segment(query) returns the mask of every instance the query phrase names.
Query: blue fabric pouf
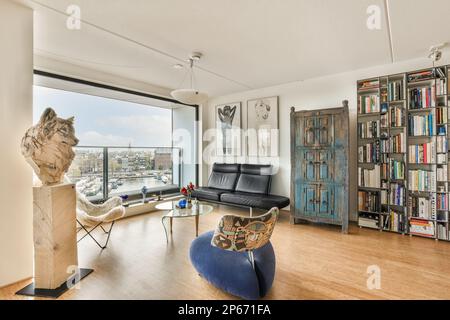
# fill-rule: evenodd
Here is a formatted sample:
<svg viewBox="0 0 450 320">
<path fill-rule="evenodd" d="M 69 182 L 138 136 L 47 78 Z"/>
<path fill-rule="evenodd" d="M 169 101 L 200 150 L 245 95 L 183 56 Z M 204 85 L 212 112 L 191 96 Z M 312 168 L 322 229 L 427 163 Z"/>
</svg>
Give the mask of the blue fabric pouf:
<svg viewBox="0 0 450 320">
<path fill-rule="evenodd" d="M 275 257 L 273 248 L 270 242 L 264 246 L 254 251 L 255 268 L 256 272 L 252 267 L 246 252 L 238 252 L 226 251 L 218 248 L 211 245 L 211 240 L 214 232 L 210 231 L 201 235 L 192 242 L 190 249 L 190 258 L 193 265 L 200 275 L 217 287 L 233 295 L 246 299 L 253 300 L 265 296 L 271 287 L 273 282 L 275 271 Z"/>
</svg>

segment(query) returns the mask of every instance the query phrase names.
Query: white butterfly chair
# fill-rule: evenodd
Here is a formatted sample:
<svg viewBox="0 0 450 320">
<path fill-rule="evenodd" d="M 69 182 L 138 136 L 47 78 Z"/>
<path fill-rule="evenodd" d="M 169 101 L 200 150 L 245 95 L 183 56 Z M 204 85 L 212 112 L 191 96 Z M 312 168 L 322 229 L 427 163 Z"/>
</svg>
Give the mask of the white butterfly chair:
<svg viewBox="0 0 450 320">
<path fill-rule="evenodd" d="M 105 249 L 108 243 L 115 221 L 121 218 L 125 215 L 125 208 L 122 204 L 122 199 L 119 197 L 112 197 L 102 204 L 92 204 L 84 195 L 77 191 L 77 206 L 76 210 L 77 216 L 77 221 L 80 226 L 77 232 L 83 230 L 87 233 L 79 239 L 78 242 L 85 238 L 86 236 L 90 236 L 101 249 Z M 107 236 L 107 240 L 103 246 L 95 239 L 92 233 L 99 226 Z M 103 226 L 103 224 L 112 223 L 108 231 Z"/>
</svg>

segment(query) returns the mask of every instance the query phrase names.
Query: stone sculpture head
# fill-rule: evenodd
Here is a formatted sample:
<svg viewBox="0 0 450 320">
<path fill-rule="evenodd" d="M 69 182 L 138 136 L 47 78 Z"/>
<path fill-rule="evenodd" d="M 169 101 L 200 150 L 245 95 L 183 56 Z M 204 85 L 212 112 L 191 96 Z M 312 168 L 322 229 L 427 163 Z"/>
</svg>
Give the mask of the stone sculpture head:
<svg viewBox="0 0 450 320">
<path fill-rule="evenodd" d="M 51 185 L 63 182 L 65 174 L 69 168 L 74 158 L 75 154 L 72 148 L 78 144 L 73 125 L 74 117 L 67 119 L 58 118 L 54 110 L 48 107 L 43 113 L 38 123 L 27 130 L 22 140 L 21 147 L 22 153 L 25 158 L 41 181 L 43 185 Z"/>
</svg>

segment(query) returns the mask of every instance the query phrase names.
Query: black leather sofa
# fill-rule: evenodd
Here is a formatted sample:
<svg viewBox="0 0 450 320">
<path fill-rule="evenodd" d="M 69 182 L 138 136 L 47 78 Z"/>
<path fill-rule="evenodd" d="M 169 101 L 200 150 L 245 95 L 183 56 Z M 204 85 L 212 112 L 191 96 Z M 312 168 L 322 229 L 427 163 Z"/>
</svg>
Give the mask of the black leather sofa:
<svg viewBox="0 0 450 320">
<path fill-rule="evenodd" d="M 209 178 L 207 187 L 202 187 L 194 190 L 193 197 L 199 200 L 207 201 L 236 206 L 264 209 L 269 209 L 273 207 L 283 208 L 289 205 L 290 199 L 282 196 L 272 195 L 270 193 L 271 180 L 273 175 L 272 165 L 240 164 L 224 164 L 214 163 L 212 172 Z"/>
</svg>

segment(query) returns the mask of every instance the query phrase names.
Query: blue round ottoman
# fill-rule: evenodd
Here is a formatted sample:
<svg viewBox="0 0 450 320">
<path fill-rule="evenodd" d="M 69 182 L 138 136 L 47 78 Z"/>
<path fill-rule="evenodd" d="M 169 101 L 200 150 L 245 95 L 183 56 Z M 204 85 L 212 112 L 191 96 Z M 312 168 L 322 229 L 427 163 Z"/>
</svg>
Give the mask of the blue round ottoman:
<svg viewBox="0 0 450 320">
<path fill-rule="evenodd" d="M 246 299 L 253 300 L 265 296 L 271 287 L 273 282 L 275 271 L 275 257 L 273 248 L 270 242 L 260 248 L 253 251 L 255 264 L 254 270 L 246 252 L 237 252 L 224 250 L 211 245 L 211 240 L 215 231 L 211 231 L 201 235 L 192 242 L 190 249 L 190 258 L 193 265 L 200 275 L 215 286 L 233 295 Z"/>
</svg>

